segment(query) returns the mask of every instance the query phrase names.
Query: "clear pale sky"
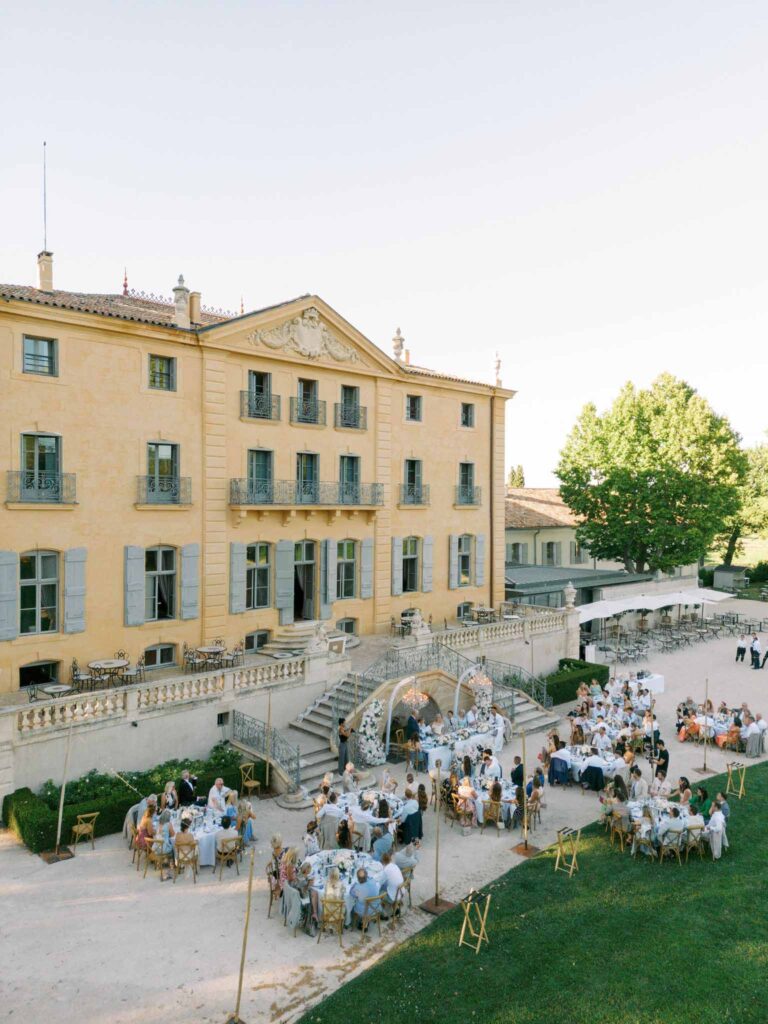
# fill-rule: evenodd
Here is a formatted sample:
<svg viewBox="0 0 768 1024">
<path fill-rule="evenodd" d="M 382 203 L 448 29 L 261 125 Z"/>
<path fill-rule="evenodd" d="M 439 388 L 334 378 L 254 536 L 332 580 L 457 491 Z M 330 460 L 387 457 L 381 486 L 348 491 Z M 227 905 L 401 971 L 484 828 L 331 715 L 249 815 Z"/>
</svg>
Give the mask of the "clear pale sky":
<svg viewBox="0 0 768 1024">
<path fill-rule="evenodd" d="M 664 369 L 689 379 L 751 444 L 766 430 L 768 291 L 765 256 L 768 213 L 768 29 L 764 2 L 653 2 L 347 2 L 50 2 L 7 0 L 0 9 L 2 126 L 0 133 L 0 281 L 34 284 L 36 254 L 42 246 L 41 142 L 49 142 L 49 247 L 55 252 L 54 287 L 83 291 L 118 291 L 127 265 L 130 286 L 168 295 L 180 271 L 208 305 L 254 308 L 315 291 L 389 353 L 395 328 L 401 326 L 414 362 L 491 381 L 495 350 L 500 351 L 504 384 L 519 391 L 508 412 L 507 462 L 524 464 L 528 485 L 548 485 L 565 435 L 585 401 L 608 405 L 626 378 L 644 385 Z"/>
</svg>

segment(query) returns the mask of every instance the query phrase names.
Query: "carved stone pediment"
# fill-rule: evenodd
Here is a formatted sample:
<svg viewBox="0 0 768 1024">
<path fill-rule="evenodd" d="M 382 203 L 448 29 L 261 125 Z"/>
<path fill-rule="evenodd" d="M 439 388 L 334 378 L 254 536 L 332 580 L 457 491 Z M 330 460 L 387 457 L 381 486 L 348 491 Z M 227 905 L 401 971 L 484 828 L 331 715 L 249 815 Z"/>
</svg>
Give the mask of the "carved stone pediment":
<svg viewBox="0 0 768 1024">
<path fill-rule="evenodd" d="M 274 328 L 266 330 L 255 330 L 246 336 L 246 340 L 252 345 L 292 353 L 311 360 L 327 357 L 339 362 L 358 362 L 358 355 L 355 349 L 340 340 L 320 318 L 318 310 L 310 306 L 301 315 Z"/>
</svg>

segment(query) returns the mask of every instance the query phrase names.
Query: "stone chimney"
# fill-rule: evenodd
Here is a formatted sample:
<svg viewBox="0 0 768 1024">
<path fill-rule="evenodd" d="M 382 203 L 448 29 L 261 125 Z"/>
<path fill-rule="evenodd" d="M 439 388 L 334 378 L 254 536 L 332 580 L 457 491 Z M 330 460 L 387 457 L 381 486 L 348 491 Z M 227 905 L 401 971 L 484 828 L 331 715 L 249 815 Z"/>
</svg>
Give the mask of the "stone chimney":
<svg viewBox="0 0 768 1024">
<path fill-rule="evenodd" d="M 52 262 L 54 253 L 44 250 L 37 255 L 38 271 L 38 289 L 49 292 L 53 291 L 53 284 L 52 275 L 53 269 Z"/>
<path fill-rule="evenodd" d="M 190 294 L 189 290 L 185 285 L 183 275 L 179 275 L 177 286 L 173 288 L 175 311 L 175 325 L 182 328 L 190 328 Z"/>
<path fill-rule="evenodd" d="M 191 291 L 189 297 L 189 317 L 192 324 L 197 324 L 201 323 L 201 293 L 197 291 Z"/>
</svg>

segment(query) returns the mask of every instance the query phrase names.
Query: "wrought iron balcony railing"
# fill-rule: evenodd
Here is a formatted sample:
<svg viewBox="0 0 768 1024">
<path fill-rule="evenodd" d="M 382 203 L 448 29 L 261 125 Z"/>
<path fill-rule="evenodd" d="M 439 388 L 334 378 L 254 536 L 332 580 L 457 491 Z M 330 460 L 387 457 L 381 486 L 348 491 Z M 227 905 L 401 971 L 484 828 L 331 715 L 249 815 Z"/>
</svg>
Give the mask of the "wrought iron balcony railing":
<svg viewBox="0 0 768 1024">
<path fill-rule="evenodd" d="M 423 484 L 402 484 L 400 487 L 400 504 L 421 505 L 429 505 L 430 501 L 429 489 L 429 485 Z"/>
<path fill-rule="evenodd" d="M 459 484 L 456 488 L 456 504 L 461 505 L 481 505 L 481 487 Z"/>
<path fill-rule="evenodd" d="M 338 506 L 380 506 L 383 502 L 383 486 L 378 483 L 367 483 L 355 484 L 335 482 L 278 480 L 274 481 L 256 481 L 241 479 L 230 479 L 230 504 L 237 506 L 256 506 L 275 505 L 282 506 L 305 505 Z"/>
<path fill-rule="evenodd" d="M 249 418 L 273 420 L 280 420 L 281 408 L 281 401 L 280 396 L 274 396 L 268 393 L 251 391 L 240 391 L 240 413 L 242 418 Z"/>
<path fill-rule="evenodd" d="M 76 474 L 27 471 L 7 471 L 7 501 L 11 503 L 76 504 Z"/>
<path fill-rule="evenodd" d="M 300 399 L 295 397 L 291 397 L 290 402 L 290 423 L 326 425 L 326 402 L 315 399 Z"/>
<path fill-rule="evenodd" d="M 363 406 L 340 403 L 334 403 L 334 425 L 338 428 L 342 428 L 367 430 L 367 408 Z"/>
<path fill-rule="evenodd" d="M 172 475 L 143 475 L 137 477 L 137 504 L 150 504 L 164 505 L 168 504 L 183 505 L 191 505 L 191 478 Z"/>
</svg>

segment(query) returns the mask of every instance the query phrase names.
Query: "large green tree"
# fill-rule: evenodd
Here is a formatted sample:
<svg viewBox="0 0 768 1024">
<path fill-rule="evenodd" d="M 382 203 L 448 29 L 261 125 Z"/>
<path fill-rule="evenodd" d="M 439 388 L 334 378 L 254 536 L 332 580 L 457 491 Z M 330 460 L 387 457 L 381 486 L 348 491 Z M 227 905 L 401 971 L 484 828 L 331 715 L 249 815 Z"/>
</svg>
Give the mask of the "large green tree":
<svg viewBox="0 0 768 1024">
<path fill-rule="evenodd" d="M 627 383 L 609 410 L 599 415 L 593 403 L 585 406 L 564 446 L 557 469 L 563 500 L 581 519 L 576 538 L 597 558 L 621 561 L 629 572 L 668 570 L 700 559 L 739 507 L 739 487 L 746 473 L 745 457 L 739 446 L 739 438 L 725 418 L 716 414 L 705 400 L 691 386 L 669 374 L 661 374 L 646 391 Z"/>
<path fill-rule="evenodd" d="M 715 548 L 722 556 L 722 560 L 725 565 L 731 565 L 735 556 L 743 552 L 742 538 L 752 535 L 759 535 L 768 530 L 768 444 L 764 443 L 745 450 L 747 465 L 746 475 L 740 489 L 740 506 L 737 512 L 726 521 L 724 532 L 716 538 Z"/>
</svg>

